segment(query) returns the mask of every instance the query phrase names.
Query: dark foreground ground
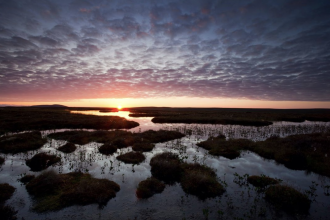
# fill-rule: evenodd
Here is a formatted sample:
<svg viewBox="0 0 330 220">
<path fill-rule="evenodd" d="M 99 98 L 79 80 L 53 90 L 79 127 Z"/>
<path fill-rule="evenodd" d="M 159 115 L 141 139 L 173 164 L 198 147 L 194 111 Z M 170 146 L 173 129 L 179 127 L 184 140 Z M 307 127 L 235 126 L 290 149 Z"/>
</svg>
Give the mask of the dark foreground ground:
<svg viewBox="0 0 330 220">
<path fill-rule="evenodd" d="M 321 121 L 325 122 L 330 121 L 330 109 L 248 109 L 220 108 L 181 108 L 149 107 L 140 107 L 138 108 L 127 108 L 122 110 L 131 111 L 130 117 L 153 117 L 152 122 L 157 123 L 189 123 L 212 124 L 227 124 L 249 126 L 267 126 L 277 121 L 302 122 L 306 120 L 313 121 Z M 92 115 L 72 114 L 69 112 L 72 110 L 98 110 L 102 112 L 115 111 L 118 109 L 112 108 L 87 108 L 65 107 L 4 107 L 0 109 L 0 135 L 9 132 L 16 132 L 30 130 L 41 130 L 67 128 L 77 129 L 81 128 L 94 129 L 125 129 L 134 128 L 140 124 L 115 116 L 105 116 L 101 117 Z"/>
</svg>

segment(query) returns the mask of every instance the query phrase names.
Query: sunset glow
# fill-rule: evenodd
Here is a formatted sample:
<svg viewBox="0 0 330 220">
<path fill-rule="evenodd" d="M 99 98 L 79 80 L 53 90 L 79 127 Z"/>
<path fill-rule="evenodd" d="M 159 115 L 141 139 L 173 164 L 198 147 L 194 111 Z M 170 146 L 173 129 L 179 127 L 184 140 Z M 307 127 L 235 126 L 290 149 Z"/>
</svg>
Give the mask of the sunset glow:
<svg viewBox="0 0 330 220">
<path fill-rule="evenodd" d="M 119 110 L 123 109 L 122 108 L 120 105 L 116 108 Z"/>
<path fill-rule="evenodd" d="M 151 1 L 75 1 L 71 0 L 45 1 L 13 1 L 1 1 L 0 11 L 0 105 L 32 105 L 36 103 L 55 103 L 70 106 L 117 106 L 116 102 L 95 104 L 99 100 L 143 100 L 136 103 L 125 103 L 125 107 L 132 106 L 238 107 L 253 108 L 290 108 L 297 106 L 304 108 L 330 108 L 330 64 L 329 60 L 330 42 L 328 35 L 330 27 L 329 1 L 324 0 L 316 1 L 225 1 L 173 0 Z"/>
</svg>

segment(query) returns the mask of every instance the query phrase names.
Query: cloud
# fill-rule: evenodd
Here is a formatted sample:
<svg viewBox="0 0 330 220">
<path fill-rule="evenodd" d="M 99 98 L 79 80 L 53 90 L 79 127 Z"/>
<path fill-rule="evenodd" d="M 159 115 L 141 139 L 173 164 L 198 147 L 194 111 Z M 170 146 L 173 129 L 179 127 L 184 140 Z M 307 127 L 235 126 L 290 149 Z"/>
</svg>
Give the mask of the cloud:
<svg viewBox="0 0 330 220">
<path fill-rule="evenodd" d="M 149 1 L 138 2 L 124 1 L 117 2 L 91 1 L 33 1 L 29 4 L 24 1 L 0 1 L 0 101 L 12 101 L 31 100 L 35 101 L 84 99 L 89 98 L 159 97 L 178 96 L 244 98 L 263 100 L 329 101 L 330 87 L 330 17 L 329 13 L 330 5 L 329 1 L 286 1 L 254 0 L 229 2 L 225 1 L 200 1 L 194 0 L 153 2 Z"/>
</svg>

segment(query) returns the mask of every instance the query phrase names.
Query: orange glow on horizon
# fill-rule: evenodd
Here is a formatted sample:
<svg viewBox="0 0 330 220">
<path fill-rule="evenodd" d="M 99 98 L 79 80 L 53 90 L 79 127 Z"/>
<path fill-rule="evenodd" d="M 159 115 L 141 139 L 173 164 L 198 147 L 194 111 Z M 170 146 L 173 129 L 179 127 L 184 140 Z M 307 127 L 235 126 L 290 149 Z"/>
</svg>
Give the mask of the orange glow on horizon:
<svg viewBox="0 0 330 220">
<path fill-rule="evenodd" d="M 117 108 L 119 110 L 123 109 L 121 108 L 123 107 L 119 105 Z"/>
<path fill-rule="evenodd" d="M 42 101 L 34 102 L 0 102 L 0 105 L 7 104 L 5 105 L 24 106 L 54 104 L 59 104 L 71 107 L 97 107 L 116 108 L 120 110 L 117 103 L 120 103 L 121 110 L 125 108 L 138 107 L 186 107 L 209 108 L 264 108 L 287 109 L 303 108 L 307 109 L 316 108 L 325 108 L 330 109 L 330 102 L 295 101 L 267 101 L 255 100 L 241 99 L 219 98 L 204 98 L 182 97 L 167 97 L 165 98 L 126 98 L 92 99 L 84 99 L 68 101 L 63 101 L 55 100 L 51 102 L 47 101 L 43 102 Z"/>
</svg>

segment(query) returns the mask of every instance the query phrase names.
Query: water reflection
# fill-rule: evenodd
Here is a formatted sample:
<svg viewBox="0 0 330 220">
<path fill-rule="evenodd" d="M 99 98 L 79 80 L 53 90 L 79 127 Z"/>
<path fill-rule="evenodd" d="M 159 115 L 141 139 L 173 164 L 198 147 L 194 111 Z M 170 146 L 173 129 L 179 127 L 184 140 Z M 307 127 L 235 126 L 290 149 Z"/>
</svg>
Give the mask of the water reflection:
<svg viewBox="0 0 330 220">
<path fill-rule="evenodd" d="M 255 140 L 266 138 L 271 135 L 285 136 L 290 134 L 299 133 L 323 132 L 329 130 L 329 123 L 314 122 L 294 123 L 275 123 L 270 126 L 260 128 L 229 125 L 168 124 L 155 124 L 151 122 L 151 118 L 132 118 L 128 116 L 129 112 L 96 113 L 102 115 L 109 114 L 123 117 L 139 122 L 141 126 L 130 130 L 136 132 L 152 129 L 178 130 L 186 134 L 187 136 L 177 140 L 157 144 L 152 152 L 144 153 L 146 160 L 138 165 L 126 164 L 117 160 L 115 156 L 131 151 L 131 147 L 117 150 L 113 155 L 106 156 L 99 153 L 98 148 L 101 144 L 95 142 L 79 146 L 75 152 L 69 155 L 56 150 L 67 141 L 48 139 L 47 143 L 39 150 L 11 155 L 0 154 L 6 161 L 0 169 L 0 183 L 8 183 L 16 187 L 15 195 L 6 203 L 18 209 L 18 218 L 33 219 L 110 219 L 205 219 L 207 212 L 209 219 L 230 219 L 239 218 L 262 219 L 266 218 L 287 219 L 297 219 L 283 213 L 279 216 L 275 213 L 274 209 L 264 202 L 263 195 L 253 189 L 250 185 L 242 186 L 235 183 L 235 173 L 242 176 L 247 173 L 251 175 L 258 175 L 263 174 L 282 179 L 287 184 L 303 192 L 310 189 L 313 181 L 318 184 L 316 188 L 316 201 L 311 204 L 310 215 L 299 219 L 327 219 L 329 215 L 330 200 L 326 193 L 327 188 L 330 184 L 329 178 L 312 173 L 291 170 L 271 160 L 266 160 L 251 152 L 242 152 L 241 157 L 234 160 L 230 160 L 225 158 L 209 155 L 207 151 L 197 146 L 197 143 L 221 132 L 228 137 L 243 137 Z M 66 173 L 74 171 L 89 172 L 94 178 L 106 178 L 116 182 L 122 187 L 115 198 L 109 201 L 107 205 L 103 210 L 99 210 L 97 205 L 79 206 L 69 207 L 57 212 L 53 212 L 39 215 L 31 211 L 32 200 L 27 193 L 24 185 L 17 181 L 23 174 L 32 174 L 37 175 L 41 172 L 31 172 L 25 164 L 25 160 L 40 152 L 45 152 L 61 157 L 61 163 L 53 165 L 47 169 L 53 169 L 60 173 Z M 197 197 L 185 194 L 179 184 L 166 187 L 163 193 L 157 194 L 146 200 L 140 200 L 136 198 L 135 191 L 139 182 L 151 176 L 149 161 L 155 154 L 169 151 L 179 154 L 181 158 L 187 162 L 195 162 L 209 166 L 216 170 L 219 181 L 227 184 L 226 193 L 220 197 L 199 201 Z M 59 132 L 67 129 L 43 131 L 43 136 L 53 132 Z M 261 217 L 259 213 L 263 213 L 267 217 Z"/>
</svg>

